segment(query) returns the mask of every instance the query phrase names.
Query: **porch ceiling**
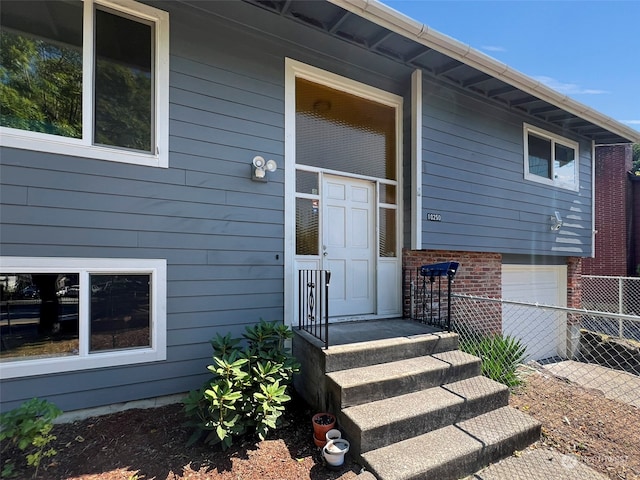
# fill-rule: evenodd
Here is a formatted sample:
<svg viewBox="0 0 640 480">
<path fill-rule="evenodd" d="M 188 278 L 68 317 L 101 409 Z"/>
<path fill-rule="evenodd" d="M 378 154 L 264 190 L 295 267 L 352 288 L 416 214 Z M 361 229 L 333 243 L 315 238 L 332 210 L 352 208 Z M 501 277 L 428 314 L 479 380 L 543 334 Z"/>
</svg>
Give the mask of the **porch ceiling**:
<svg viewBox="0 0 640 480">
<path fill-rule="evenodd" d="M 627 143 L 640 140 L 640 133 L 633 130 L 595 111 L 543 86 L 535 85 L 537 89 L 545 91 L 547 95 L 537 96 L 475 67 L 454 58 L 407 35 L 403 35 L 328 1 L 290 0 L 242 0 L 291 20 L 311 27 L 341 40 L 415 69 L 420 69 L 438 79 L 490 100 L 508 108 L 592 140 L 597 144 Z M 583 115 L 576 114 L 542 97 L 555 95 L 561 103 L 568 103 Z M 454 49 L 463 45 L 441 34 L 435 33 L 447 43 Z M 473 56 L 489 58 L 480 53 L 473 51 Z M 505 66 L 505 70 L 521 75 Z M 530 84 L 538 83 L 531 79 L 527 79 Z M 589 117 L 597 117 L 595 122 Z M 386 9 L 386 15 L 392 9 Z"/>
</svg>

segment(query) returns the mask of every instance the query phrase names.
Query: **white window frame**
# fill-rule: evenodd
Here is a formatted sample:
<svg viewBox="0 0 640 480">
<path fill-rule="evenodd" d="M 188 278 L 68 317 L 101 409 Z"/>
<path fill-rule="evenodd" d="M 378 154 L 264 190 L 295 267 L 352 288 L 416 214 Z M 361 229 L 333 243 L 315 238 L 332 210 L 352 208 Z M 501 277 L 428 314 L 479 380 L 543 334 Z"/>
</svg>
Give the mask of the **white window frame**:
<svg viewBox="0 0 640 480">
<path fill-rule="evenodd" d="M 3 379 L 69 372 L 90 369 L 128 365 L 166 360 L 166 259 L 129 259 L 26 257 L 0 257 L 0 269 L 5 273 L 78 273 L 80 289 L 79 296 L 79 350 L 78 355 L 0 362 L 0 375 Z M 151 346 L 100 352 L 89 352 L 90 337 L 89 324 L 90 285 L 89 274 L 151 274 L 150 336 Z"/>
<path fill-rule="evenodd" d="M 524 179 L 569 190 L 579 191 L 579 144 L 576 142 L 525 123 L 523 128 L 524 148 Z M 551 141 L 551 178 L 543 177 L 529 172 L 529 163 L 528 140 L 530 134 Z M 556 143 L 568 148 L 572 148 L 575 152 L 574 165 L 574 181 L 573 185 L 559 182 L 555 180 L 555 145 Z"/>
<path fill-rule="evenodd" d="M 83 118 L 82 138 L 79 139 L 0 126 L 0 146 L 132 164 L 168 168 L 169 146 L 169 13 L 131 0 L 83 0 L 83 77 L 82 104 Z M 93 143 L 94 95 L 94 64 L 93 60 L 94 46 L 94 11 L 96 6 L 103 6 L 136 19 L 153 23 L 155 28 L 154 61 L 154 118 L 152 122 L 153 137 L 155 141 L 154 152 L 144 152 L 109 146 L 97 145 Z"/>
<path fill-rule="evenodd" d="M 301 169 L 321 172 L 349 178 L 376 181 L 397 186 L 396 220 L 397 224 L 396 237 L 398 252 L 398 257 L 379 257 L 378 232 L 376 225 L 375 255 L 379 266 L 394 262 L 393 272 L 399 279 L 401 272 L 401 250 L 404 243 L 402 226 L 404 221 L 403 190 L 403 118 L 402 113 L 403 97 L 360 82 L 287 57 L 285 61 L 285 158 L 289 160 L 285 161 L 285 198 L 296 198 L 296 170 Z M 394 108 L 396 112 L 396 137 L 397 173 L 395 181 L 331 170 L 296 164 L 296 126 L 295 115 L 296 95 L 295 83 L 297 78 L 301 78 Z M 285 202 L 285 324 L 293 325 L 296 317 L 297 307 L 297 277 L 296 270 L 300 268 L 318 268 L 319 260 L 304 261 L 305 257 L 295 255 L 296 235 L 295 214 L 296 202 Z M 380 311 L 380 291 L 376 295 L 376 315 L 370 318 L 384 318 L 397 316 L 402 307 L 399 299 L 396 310 L 392 313 Z M 381 278 L 388 278 L 388 270 L 379 268 L 377 272 L 377 283 L 379 289 L 382 284 Z M 379 215 L 378 194 L 376 191 L 376 221 Z M 398 286 L 398 299 L 400 292 Z"/>
</svg>

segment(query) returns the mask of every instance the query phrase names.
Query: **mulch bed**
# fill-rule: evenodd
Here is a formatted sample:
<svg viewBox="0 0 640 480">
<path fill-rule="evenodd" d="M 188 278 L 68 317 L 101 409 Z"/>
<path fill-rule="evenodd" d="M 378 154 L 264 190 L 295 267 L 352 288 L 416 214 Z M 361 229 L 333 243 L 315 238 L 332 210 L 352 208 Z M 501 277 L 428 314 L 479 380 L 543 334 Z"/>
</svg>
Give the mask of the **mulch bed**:
<svg viewBox="0 0 640 480">
<path fill-rule="evenodd" d="M 164 480 L 354 480 L 362 468 L 347 456 L 343 466 L 333 469 L 325 465 L 319 449 L 314 445 L 311 420 L 314 413 L 298 398 L 294 397 L 284 418 L 283 426 L 262 443 L 246 437 L 226 451 L 200 444 L 186 448 L 191 431 L 184 425 L 185 418 L 180 404 L 150 409 L 136 409 L 56 426 L 53 433 L 59 438 L 53 443 L 58 453 L 39 473 L 37 478 L 57 480 L 95 479 L 112 480 Z M 583 388 L 551 376 L 534 373 L 528 376 L 525 385 L 510 397 L 512 406 L 537 418 L 543 425 L 543 436 L 537 447 L 551 449 L 568 454 L 615 480 L 640 480 L 640 409 L 605 398 L 600 392 Z M 33 469 L 20 466 L 17 478 L 32 478 Z M 19 463 L 22 458 L 16 451 L 3 452 L 2 461 L 13 458 Z"/>
</svg>

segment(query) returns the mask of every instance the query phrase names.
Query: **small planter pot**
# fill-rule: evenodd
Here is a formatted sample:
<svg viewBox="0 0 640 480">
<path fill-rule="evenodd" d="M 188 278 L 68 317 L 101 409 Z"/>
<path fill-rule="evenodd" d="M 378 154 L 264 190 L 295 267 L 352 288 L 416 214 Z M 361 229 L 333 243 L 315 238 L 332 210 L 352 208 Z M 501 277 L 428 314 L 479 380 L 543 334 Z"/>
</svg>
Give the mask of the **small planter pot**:
<svg viewBox="0 0 640 480">
<path fill-rule="evenodd" d="M 326 436 L 327 432 L 333 429 L 335 425 L 336 421 L 336 417 L 332 414 L 324 412 L 325 413 L 318 413 L 312 417 L 312 423 L 314 431 L 314 441 L 318 447 L 323 447 L 326 443 Z"/>
<path fill-rule="evenodd" d="M 323 448 L 322 452 L 325 459 L 328 465 L 336 467 L 344 464 L 344 458 L 345 454 L 349 451 L 350 445 L 348 441 L 344 439 L 340 438 L 341 439 L 332 440 L 328 441 L 326 445 Z"/>
<path fill-rule="evenodd" d="M 328 442 L 332 440 L 336 440 L 341 438 L 341 432 L 337 429 L 332 429 L 327 432 L 325 436 L 326 440 L 326 442 Z"/>
<path fill-rule="evenodd" d="M 316 438 L 315 433 L 313 437 L 314 443 L 318 448 L 323 448 L 326 444 L 327 443 L 326 439 L 320 439 Z"/>
</svg>

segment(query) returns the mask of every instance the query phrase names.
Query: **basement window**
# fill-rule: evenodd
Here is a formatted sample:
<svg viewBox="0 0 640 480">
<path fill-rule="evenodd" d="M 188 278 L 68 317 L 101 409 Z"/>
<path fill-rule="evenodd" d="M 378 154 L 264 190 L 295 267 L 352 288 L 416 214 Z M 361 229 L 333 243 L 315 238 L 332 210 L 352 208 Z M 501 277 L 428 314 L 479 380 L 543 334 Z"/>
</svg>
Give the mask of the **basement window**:
<svg viewBox="0 0 640 480">
<path fill-rule="evenodd" d="M 10 378 L 163 360 L 166 358 L 166 260 L 2 257 L 0 276 L 0 338 L 2 342 L 0 353 L 0 367 L 3 378 Z"/>
</svg>

